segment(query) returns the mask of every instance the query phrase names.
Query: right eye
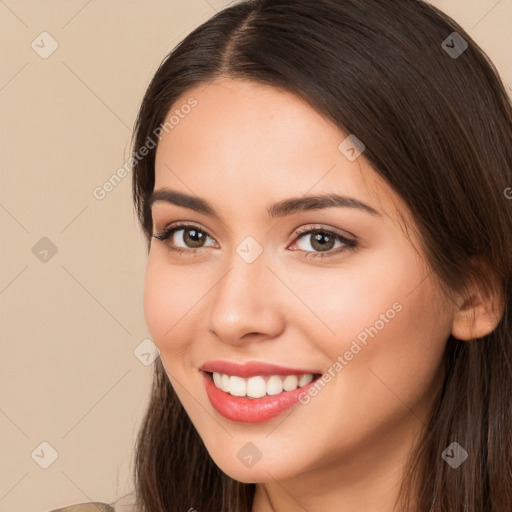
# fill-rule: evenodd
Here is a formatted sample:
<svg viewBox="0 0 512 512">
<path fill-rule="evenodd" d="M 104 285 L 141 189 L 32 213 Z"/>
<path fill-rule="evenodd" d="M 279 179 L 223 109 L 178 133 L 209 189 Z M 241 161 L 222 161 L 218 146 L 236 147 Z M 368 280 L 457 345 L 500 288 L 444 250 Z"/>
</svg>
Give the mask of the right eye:
<svg viewBox="0 0 512 512">
<path fill-rule="evenodd" d="M 206 231 L 202 230 L 191 224 L 181 223 L 177 223 L 163 229 L 153 236 L 155 238 L 164 242 L 170 251 L 182 253 L 185 252 L 193 252 L 198 249 L 205 248 L 204 244 L 207 238 L 210 238 Z M 176 244 L 176 238 L 181 241 L 184 246 L 180 246 Z M 176 234 L 181 232 L 181 234 Z"/>
</svg>

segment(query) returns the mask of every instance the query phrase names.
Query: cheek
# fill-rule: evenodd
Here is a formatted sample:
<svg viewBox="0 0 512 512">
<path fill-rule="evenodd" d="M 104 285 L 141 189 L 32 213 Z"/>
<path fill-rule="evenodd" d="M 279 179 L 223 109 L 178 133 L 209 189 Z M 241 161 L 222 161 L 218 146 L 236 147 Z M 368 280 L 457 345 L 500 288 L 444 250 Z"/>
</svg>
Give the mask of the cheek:
<svg viewBox="0 0 512 512">
<path fill-rule="evenodd" d="M 304 322 L 304 330 L 325 355 L 329 357 L 331 365 L 343 357 L 342 372 L 347 378 L 350 374 L 351 383 L 366 389 L 375 381 L 376 391 L 382 386 L 375 374 L 381 376 L 401 389 L 407 388 L 406 380 L 417 382 L 419 387 L 432 378 L 439 365 L 451 326 L 450 310 L 437 294 L 436 289 L 430 278 L 425 280 L 424 265 L 408 245 L 404 245 L 400 251 L 383 250 L 374 252 L 366 258 L 362 256 L 353 267 L 346 265 L 337 276 L 330 268 L 323 277 L 319 271 L 313 287 L 309 276 L 296 274 L 294 291 L 300 296 L 304 303 L 314 305 L 313 310 L 320 322 L 308 315 L 310 328 Z"/>
<path fill-rule="evenodd" d="M 145 321 L 152 338 L 157 347 L 163 352 L 180 350 L 179 342 L 188 338 L 183 334 L 187 324 L 190 328 L 190 320 L 194 313 L 194 305 L 198 300 L 197 296 L 200 290 L 191 286 L 190 276 L 183 267 L 173 268 L 150 254 L 147 263 L 144 285 L 143 305 Z"/>
<path fill-rule="evenodd" d="M 374 422 L 388 423 L 394 421 L 409 410 L 419 407 L 418 416 L 422 407 L 432 396 L 432 390 L 438 381 L 437 377 L 450 329 L 449 311 L 436 297 L 435 291 L 428 279 L 415 289 L 416 282 L 404 278 L 388 283 L 389 287 L 374 295 L 368 304 L 362 296 L 354 300 L 338 323 L 339 330 L 347 329 L 340 338 L 342 342 L 334 355 L 343 355 L 342 379 L 336 379 L 335 385 L 342 397 L 341 402 L 354 411 L 357 418 L 370 418 Z"/>
<path fill-rule="evenodd" d="M 394 322 L 396 317 L 404 315 L 405 305 L 414 301 L 416 297 L 411 291 L 422 278 L 421 267 L 407 251 L 400 253 L 385 248 L 360 254 L 339 264 L 339 268 L 316 268 L 309 272 L 293 268 L 281 270 L 290 274 L 286 276 L 288 282 L 293 282 L 294 291 L 301 301 L 296 301 L 298 309 L 296 319 L 302 319 L 319 331 L 312 339 L 321 344 L 329 355 L 338 349 L 344 349 L 347 341 L 359 337 L 362 341 L 369 336 L 367 329 L 376 325 L 378 332 L 388 330 L 388 325 Z M 300 308 L 304 309 L 304 304 L 308 305 L 313 315 L 300 313 Z M 338 345 L 335 340 L 341 340 Z M 315 277 L 310 276 L 314 271 Z"/>
<path fill-rule="evenodd" d="M 158 271 L 150 255 L 147 263 L 144 284 L 143 305 L 146 324 L 154 342 L 159 346 L 165 333 L 166 327 L 169 328 L 168 323 L 170 319 L 168 315 L 171 310 L 167 302 L 169 294 L 165 293 L 165 277 Z"/>
</svg>

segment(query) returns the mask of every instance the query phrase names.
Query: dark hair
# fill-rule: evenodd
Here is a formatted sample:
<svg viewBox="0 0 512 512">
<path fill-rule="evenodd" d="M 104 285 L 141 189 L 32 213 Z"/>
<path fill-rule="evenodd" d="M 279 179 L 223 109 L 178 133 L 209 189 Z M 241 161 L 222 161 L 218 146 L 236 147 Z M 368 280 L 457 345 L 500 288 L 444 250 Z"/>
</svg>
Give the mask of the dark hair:
<svg viewBox="0 0 512 512">
<path fill-rule="evenodd" d="M 433 6 L 418 0 L 245 0 L 217 13 L 187 36 L 162 62 L 145 94 L 136 123 L 133 144 L 136 149 L 148 144 L 178 98 L 194 86 L 222 77 L 249 80 L 293 92 L 348 134 L 354 134 L 365 144 L 364 156 L 376 171 L 408 205 L 420 235 L 421 247 L 434 274 L 447 291 L 467 292 L 469 283 L 479 283 L 485 291 L 504 296 L 504 311 L 495 330 L 483 338 L 462 342 L 449 336 L 444 355 L 444 378 L 430 419 L 409 460 L 400 494 L 406 511 L 411 499 L 418 505 L 414 512 L 428 512 L 435 496 L 433 512 L 501 512 L 512 511 L 512 349 L 510 307 L 512 303 L 512 202 L 505 193 L 512 185 L 512 104 L 495 68 L 484 52 L 456 22 Z M 134 474 L 139 512 L 181 512 L 192 507 L 201 512 L 251 512 L 256 484 L 236 482 L 221 471 L 213 462 L 172 387 L 159 357 L 154 364 L 154 381 L 150 401 L 137 438 Z M 137 215 L 150 247 L 153 222 L 146 201 L 154 186 L 155 147 L 143 158 L 133 159 L 133 197 Z M 471 455 L 456 471 L 440 455 L 455 440 Z M 455 47 L 453 32 L 457 32 L 469 45 L 461 55 L 450 54 L 449 47 Z"/>
</svg>

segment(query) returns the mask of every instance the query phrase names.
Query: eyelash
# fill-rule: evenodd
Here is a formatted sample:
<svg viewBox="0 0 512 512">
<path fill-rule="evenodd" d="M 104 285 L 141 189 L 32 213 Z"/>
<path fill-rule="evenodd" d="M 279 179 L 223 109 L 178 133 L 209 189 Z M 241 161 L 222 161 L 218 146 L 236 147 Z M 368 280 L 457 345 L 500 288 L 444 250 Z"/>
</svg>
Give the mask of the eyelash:
<svg viewBox="0 0 512 512">
<path fill-rule="evenodd" d="M 353 250 L 357 246 L 356 242 L 330 229 L 318 228 L 313 228 L 306 226 L 298 230 L 294 241 L 302 235 L 317 233 L 327 234 L 335 239 L 345 244 L 343 248 L 338 248 L 338 250 L 331 252 L 332 250 L 324 252 L 307 251 L 296 249 L 300 252 L 306 253 L 303 257 L 307 258 L 314 257 L 324 258 L 334 256 L 342 252 Z M 170 245 L 168 240 L 175 232 L 184 228 L 188 228 L 196 230 L 204 234 L 209 237 L 208 233 L 192 224 L 182 223 L 177 223 L 165 228 L 153 236 L 155 238 L 166 243 L 170 251 L 177 253 L 187 253 L 197 255 L 199 251 L 205 247 L 195 249 L 191 248 L 187 249 Z"/>
</svg>

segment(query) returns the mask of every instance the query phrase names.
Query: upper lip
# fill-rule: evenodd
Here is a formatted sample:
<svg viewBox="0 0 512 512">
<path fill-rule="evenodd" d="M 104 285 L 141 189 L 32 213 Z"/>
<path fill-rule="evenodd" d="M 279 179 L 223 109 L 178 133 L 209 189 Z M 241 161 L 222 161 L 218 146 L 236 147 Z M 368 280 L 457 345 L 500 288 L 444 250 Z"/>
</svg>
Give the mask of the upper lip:
<svg viewBox="0 0 512 512">
<path fill-rule="evenodd" d="M 307 369 L 292 368 L 256 361 L 249 361 L 243 364 L 222 360 L 205 362 L 200 369 L 206 372 L 217 372 L 223 374 L 238 376 L 247 378 L 262 375 L 287 375 L 320 374 L 321 372 L 316 370 L 312 371 Z"/>
</svg>

